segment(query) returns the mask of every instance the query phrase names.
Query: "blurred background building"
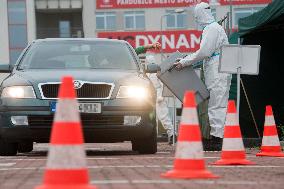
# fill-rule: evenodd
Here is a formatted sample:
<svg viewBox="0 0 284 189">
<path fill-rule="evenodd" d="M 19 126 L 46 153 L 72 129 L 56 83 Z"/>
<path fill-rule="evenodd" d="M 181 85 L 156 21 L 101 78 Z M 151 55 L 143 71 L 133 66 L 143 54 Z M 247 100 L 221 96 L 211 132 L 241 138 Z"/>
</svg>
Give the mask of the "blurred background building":
<svg viewBox="0 0 284 189">
<path fill-rule="evenodd" d="M 0 63 L 5 64 L 9 63 L 14 64 L 22 51 L 27 45 L 35 39 L 41 38 L 90 37 L 102 37 L 124 39 L 129 41 L 134 47 L 157 41 L 162 42 L 163 52 L 167 53 L 179 50 L 186 53 L 190 53 L 198 48 L 200 39 L 200 33 L 194 21 L 193 11 L 194 3 L 199 0 L 0 0 L 0 23 L 1 27 L 0 34 Z M 232 0 L 232 10 L 233 12 L 232 25 L 234 29 L 238 29 L 238 19 L 249 15 L 264 8 L 271 0 Z M 209 0 L 213 13 L 217 20 L 222 19 L 230 10 L 230 0 Z M 163 36 L 161 41 L 160 39 L 161 34 Z"/>
</svg>

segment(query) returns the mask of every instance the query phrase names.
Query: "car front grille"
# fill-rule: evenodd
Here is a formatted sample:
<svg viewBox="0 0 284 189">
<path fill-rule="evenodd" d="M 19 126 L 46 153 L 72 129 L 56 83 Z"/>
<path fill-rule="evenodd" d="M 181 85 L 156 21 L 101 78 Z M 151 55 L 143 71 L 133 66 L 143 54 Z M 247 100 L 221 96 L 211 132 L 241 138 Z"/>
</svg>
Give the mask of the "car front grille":
<svg viewBox="0 0 284 189">
<path fill-rule="evenodd" d="M 75 89 L 77 94 L 77 98 L 80 99 L 105 99 L 110 97 L 112 89 L 112 85 L 111 84 L 91 83 L 84 83 L 81 88 L 77 89 Z M 58 97 L 58 95 L 60 83 L 56 83 L 58 84 L 41 84 L 40 87 L 42 93 L 42 97 L 45 99 L 54 99 Z"/>
<path fill-rule="evenodd" d="M 92 127 L 99 126 L 118 125 L 123 125 L 124 123 L 124 116 L 105 116 L 91 115 L 87 115 L 81 114 L 81 119 L 83 127 Z M 41 116 L 36 115 L 38 116 L 28 116 L 28 120 L 30 128 L 31 127 L 38 127 L 36 128 L 43 127 L 51 127 L 53 122 L 53 115 L 39 115 Z"/>
</svg>

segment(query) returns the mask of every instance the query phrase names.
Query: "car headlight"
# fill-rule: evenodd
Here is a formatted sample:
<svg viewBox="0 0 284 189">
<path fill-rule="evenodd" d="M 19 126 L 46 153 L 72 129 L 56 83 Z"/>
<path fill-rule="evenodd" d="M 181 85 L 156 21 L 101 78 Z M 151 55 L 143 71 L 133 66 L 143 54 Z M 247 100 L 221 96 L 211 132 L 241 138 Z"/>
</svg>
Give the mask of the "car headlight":
<svg viewBox="0 0 284 189">
<path fill-rule="evenodd" d="M 10 87 L 5 87 L 2 92 L 1 97 L 2 98 L 36 98 L 33 87 L 31 86 L 14 86 Z"/>
<path fill-rule="evenodd" d="M 129 98 L 144 99 L 149 97 L 149 90 L 147 88 L 138 86 L 120 86 L 117 96 L 117 98 Z"/>
</svg>

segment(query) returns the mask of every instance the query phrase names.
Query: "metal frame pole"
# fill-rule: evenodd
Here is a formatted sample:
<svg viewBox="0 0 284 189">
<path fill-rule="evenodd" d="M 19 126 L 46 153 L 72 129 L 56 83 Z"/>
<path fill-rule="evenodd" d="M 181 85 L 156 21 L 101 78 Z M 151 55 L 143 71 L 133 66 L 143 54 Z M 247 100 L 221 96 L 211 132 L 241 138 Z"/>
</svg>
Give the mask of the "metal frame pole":
<svg viewBox="0 0 284 189">
<path fill-rule="evenodd" d="M 240 89 L 241 91 L 240 86 L 240 79 L 241 71 L 241 67 L 238 67 L 237 70 L 237 113 L 238 119 L 239 121 L 240 109 Z"/>
<path fill-rule="evenodd" d="M 171 14 L 164 14 L 166 15 L 162 15 L 160 21 L 160 33 L 161 47 L 160 49 L 161 61 L 162 62 L 164 58 L 163 49 L 163 44 L 162 43 L 163 39 L 162 41 L 163 35 L 163 18 L 168 16 L 169 15 Z"/>
<path fill-rule="evenodd" d="M 234 32 L 232 31 L 233 29 L 233 22 L 232 24 L 233 20 L 232 22 L 233 18 L 232 19 L 233 15 L 233 5 L 232 0 L 230 0 L 230 30 L 229 35 L 230 35 Z"/>
<path fill-rule="evenodd" d="M 173 110 L 174 108 L 173 117 L 173 133 L 174 131 L 173 138 L 173 146 L 175 146 L 175 142 L 176 132 L 176 98 L 177 97 L 173 96 L 174 104 Z"/>
</svg>

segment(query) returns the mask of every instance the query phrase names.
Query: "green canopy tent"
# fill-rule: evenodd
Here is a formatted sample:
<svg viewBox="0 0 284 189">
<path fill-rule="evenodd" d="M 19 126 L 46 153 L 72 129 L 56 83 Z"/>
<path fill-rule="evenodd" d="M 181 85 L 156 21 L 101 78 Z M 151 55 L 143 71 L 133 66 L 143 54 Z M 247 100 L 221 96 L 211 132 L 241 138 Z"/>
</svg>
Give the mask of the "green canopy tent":
<svg viewBox="0 0 284 189">
<path fill-rule="evenodd" d="M 261 45 L 261 55 L 259 75 L 255 76 L 243 75 L 241 76 L 249 102 L 250 102 L 251 107 L 260 135 L 262 135 L 264 122 L 265 108 L 266 105 L 272 105 L 275 119 L 277 125 L 284 125 L 284 94 L 282 91 L 284 84 L 284 8 L 284 0 L 275 0 L 262 10 L 248 17 L 239 20 L 239 31 L 231 36 L 231 41 L 239 37 L 242 45 Z M 244 90 L 241 91 L 240 114 L 240 124 L 244 137 L 259 137 L 254 126 L 255 124 L 252 118 L 245 95 Z"/>
</svg>

